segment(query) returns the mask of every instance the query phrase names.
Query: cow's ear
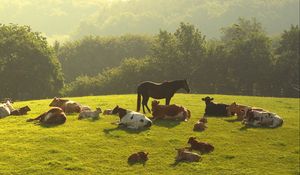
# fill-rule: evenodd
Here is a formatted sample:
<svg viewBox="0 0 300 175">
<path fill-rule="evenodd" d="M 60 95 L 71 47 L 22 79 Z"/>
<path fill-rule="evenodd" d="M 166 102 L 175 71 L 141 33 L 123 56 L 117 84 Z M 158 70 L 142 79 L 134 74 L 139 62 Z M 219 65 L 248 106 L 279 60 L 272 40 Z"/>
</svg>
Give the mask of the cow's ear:
<svg viewBox="0 0 300 175">
<path fill-rule="evenodd" d="M 233 102 L 234 105 L 236 105 L 236 102 Z"/>
<path fill-rule="evenodd" d="M 203 99 L 202 97 L 202 101 L 205 101 L 204 97 Z"/>
<path fill-rule="evenodd" d="M 215 99 L 213 98 L 210 99 L 211 101 Z"/>
</svg>

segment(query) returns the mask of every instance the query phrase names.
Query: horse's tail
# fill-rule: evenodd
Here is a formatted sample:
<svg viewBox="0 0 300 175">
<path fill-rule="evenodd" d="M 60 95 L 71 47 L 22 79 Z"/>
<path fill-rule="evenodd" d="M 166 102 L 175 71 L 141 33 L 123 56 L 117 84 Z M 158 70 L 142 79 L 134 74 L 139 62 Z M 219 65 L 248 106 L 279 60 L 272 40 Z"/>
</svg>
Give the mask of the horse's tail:
<svg viewBox="0 0 300 175">
<path fill-rule="evenodd" d="M 141 95 L 138 91 L 137 94 L 138 94 L 137 97 L 137 112 L 141 111 L 140 110 L 141 102 Z"/>
</svg>

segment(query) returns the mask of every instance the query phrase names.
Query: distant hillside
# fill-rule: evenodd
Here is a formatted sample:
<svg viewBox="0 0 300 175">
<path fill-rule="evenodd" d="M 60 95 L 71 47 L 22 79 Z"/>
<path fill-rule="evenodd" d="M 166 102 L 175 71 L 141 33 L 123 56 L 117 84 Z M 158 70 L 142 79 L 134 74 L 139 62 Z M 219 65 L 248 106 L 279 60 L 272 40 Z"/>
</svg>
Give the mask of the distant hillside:
<svg viewBox="0 0 300 175">
<path fill-rule="evenodd" d="M 52 39 L 63 40 L 61 39 L 79 38 L 85 35 L 95 34 L 98 35 L 118 35 L 126 33 L 139 34 L 152 34 L 157 33 L 159 29 L 165 29 L 170 31 L 175 30 L 180 22 L 189 22 L 200 28 L 202 32 L 210 38 L 219 37 L 220 33 L 220 28 L 227 26 L 233 23 L 240 17 L 250 18 L 254 17 L 261 22 L 269 34 L 277 34 L 281 32 L 292 24 L 299 24 L 299 0 L 229 0 L 225 1 L 221 0 L 97 0 L 89 1 L 77 0 L 71 1 L 57 0 L 53 1 L 47 0 L 42 3 L 37 3 L 33 0 L 25 1 L 5 1 L 0 3 L 0 21 L 3 23 L 14 23 L 31 25 L 35 30 L 43 32 Z"/>
</svg>

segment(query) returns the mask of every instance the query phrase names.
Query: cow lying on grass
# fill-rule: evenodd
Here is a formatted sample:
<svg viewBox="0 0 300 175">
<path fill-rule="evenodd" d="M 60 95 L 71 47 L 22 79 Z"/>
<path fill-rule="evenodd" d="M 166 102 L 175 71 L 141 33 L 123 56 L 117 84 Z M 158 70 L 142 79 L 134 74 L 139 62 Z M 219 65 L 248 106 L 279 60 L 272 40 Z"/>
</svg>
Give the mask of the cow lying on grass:
<svg viewBox="0 0 300 175">
<path fill-rule="evenodd" d="M 54 107 L 52 108 L 46 112 L 37 117 L 33 119 L 28 119 L 27 122 L 38 121 L 39 123 L 39 124 L 47 126 L 58 125 L 65 123 L 66 119 L 66 116 L 62 109 L 58 107 Z"/>
<path fill-rule="evenodd" d="M 191 150 L 196 150 L 201 152 L 202 154 L 212 152 L 214 150 L 214 146 L 208 143 L 204 142 L 200 142 L 196 140 L 196 137 L 190 137 L 188 141 L 188 144 L 192 145 L 191 146 L 187 148 Z"/>
<path fill-rule="evenodd" d="M 213 98 L 211 98 L 207 96 L 208 97 L 202 98 L 202 101 L 205 101 L 206 106 L 204 116 L 229 116 L 230 114 L 228 112 L 227 107 L 230 105 L 218 103 L 211 102 L 215 99 Z"/>
<path fill-rule="evenodd" d="M 198 122 L 195 124 L 194 123 L 194 127 L 193 130 L 196 131 L 203 131 L 208 127 L 204 124 L 207 123 L 207 119 L 205 117 L 201 117 L 203 118 L 200 118 Z"/>
<path fill-rule="evenodd" d="M 82 106 L 78 103 L 70 100 L 58 98 L 56 96 L 49 105 L 49 106 L 54 107 L 59 107 L 66 113 L 80 113 L 82 109 Z M 86 108 L 85 110 L 87 110 Z"/>
<path fill-rule="evenodd" d="M 237 120 L 238 120 L 242 121 L 244 118 L 247 111 L 251 109 L 253 110 L 260 111 L 265 111 L 264 109 L 260 108 L 254 107 L 238 104 L 235 102 L 232 103 L 232 104 L 227 107 L 228 111 L 228 113 L 232 114 L 233 115 L 237 114 Z"/>
<path fill-rule="evenodd" d="M 85 110 L 86 111 L 81 111 L 78 117 L 78 121 L 79 120 L 87 118 L 93 118 L 91 119 L 95 120 L 99 119 L 99 115 L 102 111 L 101 108 L 96 108 L 96 109 L 95 111 L 91 111 Z"/>
<path fill-rule="evenodd" d="M 152 110 L 153 120 L 158 119 L 165 119 L 180 120 L 187 121 L 190 117 L 191 114 L 189 110 L 184 107 L 176 105 L 177 104 L 167 105 L 159 105 L 159 101 L 154 100 L 153 102 L 152 100 Z"/>
<path fill-rule="evenodd" d="M 248 126 L 259 127 L 266 127 L 273 128 L 281 126 L 283 123 L 283 121 L 281 117 L 276 114 L 270 112 L 251 110 L 251 109 L 247 111 L 244 120 L 243 119 L 242 123 Z"/>
<path fill-rule="evenodd" d="M 31 109 L 27 106 L 23 107 L 22 107 L 18 109 L 16 109 L 12 111 L 11 110 L 11 115 L 16 115 L 17 116 L 22 115 L 26 115 L 28 111 L 31 111 Z"/>
<path fill-rule="evenodd" d="M 10 100 L 6 100 L 6 101 L 3 102 L 5 103 L 0 104 L 0 118 L 1 118 L 11 115 L 11 112 L 15 110 L 12 105 Z"/>
<path fill-rule="evenodd" d="M 120 119 L 119 125 L 124 126 L 125 126 L 130 129 L 136 129 L 147 128 L 151 126 L 152 125 L 152 121 L 143 114 L 137 112 L 131 111 L 121 108 L 118 106 L 117 106 L 113 109 L 112 114 L 118 114 Z"/>
<path fill-rule="evenodd" d="M 191 152 L 185 149 L 186 148 L 182 148 L 180 149 L 176 149 L 177 151 L 176 162 L 182 161 L 193 162 L 199 162 L 201 160 L 201 156 L 197 153 Z"/>
<path fill-rule="evenodd" d="M 148 153 L 146 152 L 141 152 L 143 151 L 139 152 L 133 154 L 128 157 L 128 162 L 129 164 L 140 163 L 145 163 L 148 159 Z"/>
</svg>

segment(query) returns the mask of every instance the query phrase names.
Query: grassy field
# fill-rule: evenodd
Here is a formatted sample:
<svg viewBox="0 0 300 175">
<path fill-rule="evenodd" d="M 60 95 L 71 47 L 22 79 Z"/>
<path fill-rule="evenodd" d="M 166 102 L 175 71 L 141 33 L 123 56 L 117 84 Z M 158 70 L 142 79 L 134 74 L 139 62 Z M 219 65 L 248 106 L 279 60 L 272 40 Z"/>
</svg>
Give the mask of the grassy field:
<svg viewBox="0 0 300 175">
<path fill-rule="evenodd" d="M 124 175 L 141 174 L 156 174 L 160 175 L 181 174 L 187 175 L 192 174 L 275 174 L 290 174 L 299 175 L 299 99 L 217 95 L 211 95 L 217 102 L 230 103 L 235 102 L 260 107 L 279 114 L 284 120 L 283 126 L 275 129 L 246 128 L 239 122 L 234 121 L 235 117 L 222 118 L 208 117 L 208 129 L 203 132 L 196 132 L 192 130 L 194 123 L 203 115 L 205 106 L 204 102 L 199 100 L 206 94 L 176 94 L 170 102 L 186 106 L 192 112 L 192 118 L 188 122 L 156 121 L 152 127 L 148 130 L 138 132 L 119 129 L 111 123 L 118 120 L 118 116 L 102 116 L 98 121 L 84 120 L 77 120 L 77 114 L 68 115 L 66 124 L 55 127 L 48 128 L 25 122 L 27 118 L 32 118 L 49 109 L 50 99 L 18 102 L 14 103 L 14 107 L 19 107 L 27 105 L 32 109 L 27 116 L 10 116 L 0 120 L 0 174 L 6 175 L 13 174 L 29 175 L 40 174 L 51 174 L 55 175 L 62 174 L 85 174 L 120 174 Z M 190 136 L 196 136 L 199 140 L 211 143 L 216 147 L 213 153 L 202 155 L 202 161 L 195 163 L 181 163 L 175 164 L 176 148 L 187 147 L 187 141 Z M 103 109 L 112 108 L 116 105 L 132 110 L 136 110 L 136 95 L 112 95 L 110 96 L 94 96 L 70 98 L 94 109 L 99 106 Z M 145 165 L 139 164 L 129 165 L 126 160 L 130 154 L 141 150 L 149 152 L 149 159 Z"/>
</svg>

